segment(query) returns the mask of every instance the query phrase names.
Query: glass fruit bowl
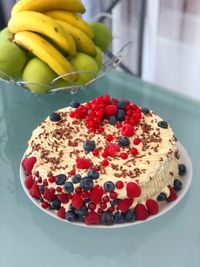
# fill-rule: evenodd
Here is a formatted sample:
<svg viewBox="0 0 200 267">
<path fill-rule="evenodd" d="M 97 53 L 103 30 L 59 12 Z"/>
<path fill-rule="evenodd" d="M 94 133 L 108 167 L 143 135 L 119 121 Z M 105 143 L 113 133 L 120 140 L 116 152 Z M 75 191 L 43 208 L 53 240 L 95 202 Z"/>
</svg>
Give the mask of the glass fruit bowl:
<svg viewBox="0 0 200 267">
<path fill-rule="evenodd" d="M 0 71 L 0 73 L 4 76 L 6 81 L 12 84 L 18 85 L 19 86 L 31 92 L 27 87 L 26 89 L 26 85 L 32 84 L 38 86 L 39 86 L 47 90 L 48 91 L 44 94 L 54 94 L 64 92 L 71 92 L 71 94 L 75 94 L 79 91 L 78 90 L 86 87 L 92 84 L 107 74 L 113 69 L 117 67 L 120 63 L 132 44 L 132 42 L 129 42 L 124 45 L 121 48 L 118 52 L 114 55 L 109 51 L 103 54 L 103 63 L 101 69 L 97 75 L 91 72 L 87 71 L 78 71 L 64 74 L 64 75 L 59 76 L 54 79 L 48 84 L 43 84 L 28 82 L 26 82 L 22 80 L 15 80 L 7 74 Z M 88 82 L 84 84 L 78 85 L 74 84 L 70 84 L 66 86 L 62 87 L 55 87 L 55 83 L 59 80 L 66 76 L 75 75 L 73 74 L 78 74 L 85 75 L 89 74 L 94 75 L 94 78 L 92 79 Z"/>
</svg>

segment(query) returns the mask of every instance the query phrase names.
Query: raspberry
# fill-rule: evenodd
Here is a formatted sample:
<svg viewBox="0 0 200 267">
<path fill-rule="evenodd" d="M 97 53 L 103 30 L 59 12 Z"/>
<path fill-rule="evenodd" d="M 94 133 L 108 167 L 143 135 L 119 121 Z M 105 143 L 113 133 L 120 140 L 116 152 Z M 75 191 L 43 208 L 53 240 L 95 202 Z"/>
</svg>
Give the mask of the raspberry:
<svg viewBox="0 0 200 267">
<path fill-rule="evenodd" d="M 77 158 L 76 161 L 76 167 L 79 169 L 87 169 L 91 167 L 91 165 L 92 165 L 90 160 L 88 159 L 81 158 Z"/>
<path fill-rule="evenodd" d="M 122 135 L 128 137 L 129 137 L 133 136 L 134 132 L 134 128 L 131 124 L 127 123 L 126 123 L 122 126 L 121 133 Z"/>
<path fill-rule="evenodd" d="M 168 202 L 171 202 L 177 199 L 177 195 L 175 191 L 170 184 L 169 186 L 168 184 L 169 191 L 170 189 L 170 194 L 168 198 L 167 199 Z"/>
<path fill-rule="evenodd" d="M 135 148 L 131 148 L 131 150 L 130 151 L 133 156 L 137 155 L 138 154 L 138 150 Z"/>
<path fill-rule="evenodd" d="M 100 203 L 103 195 L 103 191 L 102 187 L 99 186 L 99 185 L 95 185 L 97 186 L 94 186 L 91 190 L 89 198 L 92 199 L 90 200 L 97 204 L 98 203 Z"/>
<path fill-rule="evenodd" d="M 115 157 L 117 152 L 119 152 L 120 148 L 118 145 L 114 144 L 108 144 L 107 146 L 106 144 L 105 151 L 107 152 L 108 156 Z"/>
<path fill-rule="evenodd" d="M 96 204 L 94 202 L 90 202 L 88 205 L 88 209 L 92 211 L 94 211 L 96 207 Z"/>
<path fill-rule="evenodd" d="M 139 138 L 135 138 L 133 141 L 134 144 L 136 145 L 140 144 L 141 140 Z"/>
<path fill-rule="evenodd" d="M 50 189 L 46 187 L 44 191 L 43 198 L 50 202 L 54 200 L 55 199 L 55 195 L 53 190 L 50 190 Z"/>
<path fill-rule="evenodd" d="M 108 166 L 109 164 L 108 160 L 104 160 L 101 162 L 104 167 Z"/>
<path fill-rule="evenodd" d="M 98 133 L 103 133 L 104 132 L 104 128 L 102 127 L 100 127 L 96 130 L 98 130 Z"/>
<path fill-rule="evenodd" d="M 62 219 L 65 219 L 65 209 L 66 208 L 62 207 L 57 211 L 57 216 Z"/>
<path fill-rule="evenodd" d="M 84 219 L 85 224 L 89 224 L 87 225 L 94 224 L 99 224 L 100 222 L 100 217 L 96 212 L 92 211 L 93 212 L 89 212 L 85 217 L 85 221 Z"/>
<path fill-rule="evenodd" d="M 48 179 L 48 180 L 50 183 L 54 183 L 56 179 L 56 177 L 54 176 L 50 176 Z"/>
<path fill-rule="evenodd" d="M 22 164 L 22 166 L 24 170 L 27 174 L 31 174 L 31 172 L 36 161 L 36 157 L 29 157 L 31 158 L 27 158 L 23 159 Z"/>
<path fill-rule="evenodd" d="M 39 186 L 35 183 L 37 182 L 34 182 L 30 190 L 30 193 L 33 198 L 39 199 L 41 195 L 40 196 Z"/>
<path fill-rule="evenodd" d="M 57 194 L 57 199 L 62 203 L 68 203 L 69 199 L 68 200 L 68 195 L 65 193 L 60 193 L 62 194 Z"/>
<path fill-rule="evenodd" d="M 147 219 L 149 215 L 147 210 L 145 206 L 143 204 L 139 203 L 140 204 L 137 204 L 134 210 L 135 216 L 137 221 L 138 220 L 145 220 Z"/>
<path fill-rule="evenodd" d="M 128 154 L 126 153 L 121 153 L 120 157 L 123 159 L 127 159 L 128 158 Z"/>
<path fill-rule="evenodd" d="M 42 202 L 42 206 L 45 210 L 46 209 L 49 207 L 49 203 L 45 201 Z"/>
<path fill-rule="evenodd" d="M 78 209 L 80 209 L 81 208 L 83 204 L 83 200 L 79 194 L 74 194 L 72 197 L 72 207 Z"/>
<path fill-rule="evenodd" d="M 98 157 L 99 155 L 99 151 L 96 149 L 92 152 L 94 156 Z"/>
<path fill-rule="evenodd" d="M 124 185 L 125 184 L 121 181 L 117 181 L 116 184 L 116 188 L 118 189 L 122 189 Z"/>
<path fill-rule="evenodd" d="M 89 196 L 88 192 L 87 191 L 83 191 L 81 195 L 83 198 L 88 198 Z"/>
<path fill-rule="evenodd" d="M 107 116 L 109 116 L 116 115 L 117 111 L 117 106 L 115 105 L 110 104 L 112 105 L 107 105 L 105 108 L 105 112 Z"/>
<path fill-rule="evenodd" d="M 152 199 L 148 199 L 146 202 L 146 206 L 148 211 L 150 215 L 154 215 L 158 213 L 159 209 L 158 203 L 154 200 Z"/>
<path fill-rule="evenodd" d="M 25 186 L 29 189 L 31 189 L 32 185 L 33 187 L 34 180 L 32 175 L 30 175 L 26 177 L 25 182 Z"/>
<path fill-rule="evenodd" d="M 127 212 L 129 208 L 132 204 L 133 200 L 129 199 L 122 199 L 121 201 L 120 199 L 117 206 L 119 210 L 123 212 Z"/>
<path fill-rule="evenodd" d="M 127 196 L 130 198 L 139 197 L 141 194 L 141 189 L 137 184 L 133 182 L 129 182 L 129 184 L 128 182 L 126 188 L 127 192 Z"/>
<path fill-rule="evenodd" d="M 113 136 L 110 134 L 106 136 L 106 140 L 109 142 L 113 141 Z"/>
</svg>

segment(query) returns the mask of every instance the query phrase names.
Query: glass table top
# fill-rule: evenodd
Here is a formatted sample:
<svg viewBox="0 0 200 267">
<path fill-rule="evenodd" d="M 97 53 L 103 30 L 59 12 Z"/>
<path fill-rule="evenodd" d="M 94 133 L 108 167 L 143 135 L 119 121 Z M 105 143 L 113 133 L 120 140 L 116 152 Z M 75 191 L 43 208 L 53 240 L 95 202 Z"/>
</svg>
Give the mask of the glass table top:
<svg viewBox="0 0 200 267">
<path fill-rule="evenodd" d="M 70 92 L 56 95 L 39 95 L 33 94 L 21 88 L 0 80 L 0 267 L 24 267 L 83 266 L 93 266 L 97 267 L 105 265 L 110 267 L 127 266 L 139 266 L 186 267 L 190 266 L 195 267 L 200 267 L 200 192 L 200 142 L 199 138 L 200 128 L 200 103 L 151 84 L 146 83 L 136 78 L 118 71 L 112 71 L 109 76 L 105 77 L 89 87 L 78 92 L 77 97 L 82 103 L 100 94 L 109 94 L 113 97 L 135 101 L 138 105 L 148 107 L 155 111 L 171 124 L 177 137 L 187 150 L 190 155 L 193 166 L 193 179 L 191 188 L 182 201 L 169 212 L 154 220 L 127 228 L 109 229 L 101 229 L 81 228 L 77 226 L 61 222 L 42 212 L 27 198 L 21 186 L 19 176 L 19 164 L 32 131 L 39 123 L 43 119 L 55 110 L 68 105 L 72 99 Z"/>
</svg>

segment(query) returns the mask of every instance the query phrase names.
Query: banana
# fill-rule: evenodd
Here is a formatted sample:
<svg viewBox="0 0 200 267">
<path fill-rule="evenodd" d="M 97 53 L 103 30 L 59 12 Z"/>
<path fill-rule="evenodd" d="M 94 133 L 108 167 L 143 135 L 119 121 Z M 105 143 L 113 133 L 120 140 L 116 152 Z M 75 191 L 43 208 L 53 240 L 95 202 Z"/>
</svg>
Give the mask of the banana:
<svg viewBox="0 0 200 267">
<path fill-rule="evenodd" d="M 8 26 L 9 30 L 13 33 L 16 33 L 22 31 L 31 31 L 39 33 L 44 35 L 48 37 L 60 47 L 68 54 L 71 55 L 75 55 L 76 51 L 76 45 L 73 38 L 72 39 L 72 35 L 61 27 L 60 24 L 53 19 L 43 14 L 37 12 L 31 11 L 22 11 L 11 17 L 9 21 Z"/>
<path fill-rule="evenodd" d="M 20 11 L 34 11 L 43 12 L 48 10 L 61 9 L 62 9 L 73 12 L 83 13 L 85 12 L 85 8 L 83 4 L 82 4 L 80 0 L 19 0 L 13 7 L 11 13 L 11 15 L 13 15 Z"/>
<path fill-rule="evenodd" d="M 92 39 L 94 38 L 94 34 L 92 29 L 81 17 L 74 13 L 63 10 L 49 10 L 51 11 L 46 11 L 44 14 L 51 17 L 52 18 L 64 21 L 78 28 L 86 34 Z"/>
<path fill-rule="evenodd" d="M 22 31 L 15 34 L 14 37 L 13 41 L 18 45 L 29 51 L 44 62 L 59 76 L 68 73 L 73 72 L 74 70 L 72 66 L 66 58 L 56 49 L 46 41 L 46 40 L 35 33 L 27 31 Z M 62 78 L 66 80 L 73 82 L 77 79 L 77 75 L 69 75 L 71 76 L 66 76 Z"/>
<path fill-rule="evenodd" d="M 92 40 L 83 32 L 77 28 L 66 22 L 60 20 L 56 20 L 63 28 L 70 32 L 74 39 L 78 50 L 89 55 L 93 57 L 96 56 L 96 49 L 94 44 Z"/>
</svg>

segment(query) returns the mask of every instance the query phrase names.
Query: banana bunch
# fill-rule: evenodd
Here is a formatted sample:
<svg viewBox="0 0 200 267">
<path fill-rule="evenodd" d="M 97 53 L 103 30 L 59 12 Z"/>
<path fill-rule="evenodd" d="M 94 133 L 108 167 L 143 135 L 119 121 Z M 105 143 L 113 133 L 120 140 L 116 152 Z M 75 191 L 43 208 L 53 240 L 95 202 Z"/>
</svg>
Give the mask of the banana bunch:
<svg viewBox="0 0 200 267">
<path fill-rule="evenodd" d="M 14 43 L 21 48 L 30 52 L 35 57 L 47 65 L 58 77 L 68 73 L 72 73 L 71 75 L 63 76 L 64 80 L 73 84 L 84 82 L 92 79 L 98 73 L 101 68 L 102 60 L 102 51 L 95 45 L 95 36 L 92 25 L 88 24 L 79 14 L 85 12 L 85 8 L 80 0 L 19 0 L 13 7 L 11 13 L 11 17 L 8 23 L 8 29 L 12 34 Z M 89 70 L 91 73 L 86 76 L 86 80 L 79 76 L 79 74 L 74 74 L 75 71 Z M 77 60 L 81 61 L 81 63 L 77 64 Z M 87 65 L 93 66 L 87 69 Z M 95 75 L 91 75 L 93 71 Z"/>
</svg>

